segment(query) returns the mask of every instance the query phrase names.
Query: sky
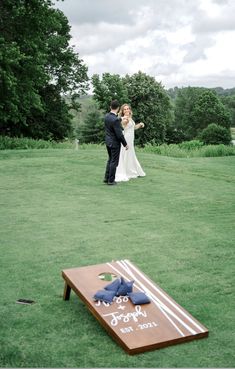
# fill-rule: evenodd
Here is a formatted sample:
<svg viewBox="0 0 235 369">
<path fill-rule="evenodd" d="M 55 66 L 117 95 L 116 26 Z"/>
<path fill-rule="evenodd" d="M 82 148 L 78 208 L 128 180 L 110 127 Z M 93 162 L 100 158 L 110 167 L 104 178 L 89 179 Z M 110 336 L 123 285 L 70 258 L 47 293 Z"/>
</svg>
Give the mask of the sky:
<svg viewBox="0 0 235 369">
<path fill-rule="evenodd" d="M 55 6 L 64 12 L 70 23 L 72 39 L 71 44 L 87 66 L 89 75 L 108 73 L 124 76 L 127 74 L 131 75 L 140 71 L 152 76 L 166 88 L 192 86 L 216 87 L 231 88 L 235 86 L 235 0 L 66 0 L 57 2 Z"/>
</svg>

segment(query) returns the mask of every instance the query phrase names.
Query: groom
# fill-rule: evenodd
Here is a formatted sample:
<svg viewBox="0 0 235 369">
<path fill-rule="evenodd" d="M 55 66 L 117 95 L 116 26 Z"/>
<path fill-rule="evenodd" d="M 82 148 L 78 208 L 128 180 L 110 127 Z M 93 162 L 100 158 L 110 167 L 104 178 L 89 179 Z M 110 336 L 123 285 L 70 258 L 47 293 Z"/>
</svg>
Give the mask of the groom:
<svg viewBox="0 0 235 369">
<path fill-rule="evenodd" d="M 123 134 L 120 122 L 122 121 L 117 115 L 119 108 L 119 104 L 117 100 L 112 100 L 110 108 L 110 112 L 106 115 L 104 120 L 105 126 L 105 138 L 106 146 L 108 154 L 108 159 L 104 179 L 104 183 L 107 183 L 109 185 L 116 185 L 115 178 L 116 169 L 118 165 L 121 146 L 121 142 L 127 151 L 128 146 Z"/>
</svg>

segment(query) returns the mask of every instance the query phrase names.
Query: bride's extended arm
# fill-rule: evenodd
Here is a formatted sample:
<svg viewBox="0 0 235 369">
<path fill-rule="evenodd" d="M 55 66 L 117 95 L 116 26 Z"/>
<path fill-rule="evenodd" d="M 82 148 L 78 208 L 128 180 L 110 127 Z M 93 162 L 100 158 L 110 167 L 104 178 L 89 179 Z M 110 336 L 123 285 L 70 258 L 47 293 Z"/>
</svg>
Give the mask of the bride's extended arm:
<svg viewBox="0 0 235 369">
<path fill-rule="evenodd" d="M 140 128 L 144 128 L 145 124 L 144 126 L 144 123 L 141 122 L 135 125 L 135 130 L 139 129 Z"/>
</svg>

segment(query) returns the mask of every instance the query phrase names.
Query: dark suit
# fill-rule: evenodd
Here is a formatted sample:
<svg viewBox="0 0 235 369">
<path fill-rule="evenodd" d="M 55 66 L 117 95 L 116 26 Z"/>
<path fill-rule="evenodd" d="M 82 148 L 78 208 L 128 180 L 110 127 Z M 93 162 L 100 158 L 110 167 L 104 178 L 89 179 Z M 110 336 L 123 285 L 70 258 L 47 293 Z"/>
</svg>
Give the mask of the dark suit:
<svg viewBox="0 0 235 369">
<path fill-rule="evenodd" d="M 122 143 L 124 147 L 128 144 L 127 143 L 124 137 L 121 126 L 121 119 L 117 117 L 117 115 L 111 112 L 106 115 L 104 120 L 105 126 L 105 140 L 109 158 L 107 162 L 104 180 L 110 183 L 114 182 L 115 179 L 116 169 L 118 165 L 120 152 L 121 144 Z"/>
</svg>

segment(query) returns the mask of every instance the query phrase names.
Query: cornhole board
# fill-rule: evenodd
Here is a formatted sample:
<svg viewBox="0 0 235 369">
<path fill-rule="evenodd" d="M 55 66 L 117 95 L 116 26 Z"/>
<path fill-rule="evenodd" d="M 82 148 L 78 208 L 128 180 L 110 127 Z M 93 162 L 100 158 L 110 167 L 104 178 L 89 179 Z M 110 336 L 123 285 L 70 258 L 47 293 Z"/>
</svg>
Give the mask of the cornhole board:
<svg viewBox="0 0 235 369">
<path fill-rule="evenodd" d="M 205 327 L 176 302 L 162 289 L 152 281 L 139 269 L 134 264 L 127 259 L 103 264 L 82 267 L 63 270 L 62 275 L 65 281 L 64 296 L 64 300 L 69 300 L 71 289 L 80 297 L 94 316 L 108 332 L 124 349 L 129 354 L 135 354 L 143 352 L 208 336 L 208 329 Z M 112 283 L 101 279 L 105 272 L 114 279 L 122 276 L 126 281 L 134 280 L 134 286 L 133 291 L 143 291 L 150 297 L 151 301 L 149 304 L 139 305 L 133 305 L 127 296 L 123 297 L 115 297 L 112 304 L 94 301 L 93 297 L 96 292 L 104 288 L 107 284 Z"/>
</svg>

